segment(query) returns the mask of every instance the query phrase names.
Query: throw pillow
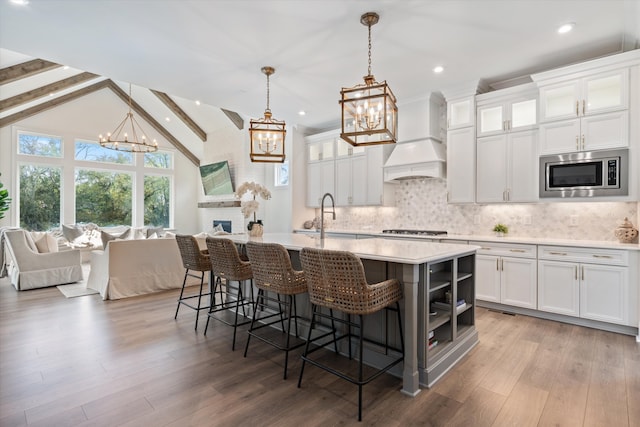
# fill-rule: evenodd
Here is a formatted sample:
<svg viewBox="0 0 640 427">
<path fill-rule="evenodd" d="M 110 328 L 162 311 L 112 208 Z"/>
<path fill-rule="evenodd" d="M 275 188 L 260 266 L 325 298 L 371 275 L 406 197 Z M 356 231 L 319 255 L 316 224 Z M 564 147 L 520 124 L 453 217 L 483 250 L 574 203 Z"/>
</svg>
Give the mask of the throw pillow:
<svg viewBox="0 0 640 427">
<path fill-rule="evenodd" d="M 119 235 L 113 235 L 108 233 L 104 231 L 101 231 L 101 237 L 103 245 L 103 249 L 105 249 L 106 250 L 108 242 L 113 240 L 122 239 L 126 239 L 128 238 L 131 231 L 131 229 L 130 228 L 125 231 Z"/>
<path fill-rule="evenodd" d="M 50 233 L 44 232 L 31 232 L 32 237 L 36 247 L 39 253 L 43 253 L 58 252 L 58 245 L 57 241 Z"/>
<path fill-rule="evenodd" d="M 63 235 L 69 243 L 73 243 L 73 242 L 84 234 L 84 230 L 80 227 L 75 225 L 68 225 L 62 224 L 62 231 Z"/>
<path fill-rule="evenodd" d="M 164 228 L 162 227 L 156 227 L 150 226 L 147 230 L 147 238 L 150 238 L 151 235 L 155 233 L 157 237 L 162 237 L 164 234 Z"/>
<path fill-rule="evenodd" d="M 154 233 L 150 235 L 146 238 L 149 239 L 157 239 L 159 238 L 157 234 L 155 233 Z"/>
</svg>

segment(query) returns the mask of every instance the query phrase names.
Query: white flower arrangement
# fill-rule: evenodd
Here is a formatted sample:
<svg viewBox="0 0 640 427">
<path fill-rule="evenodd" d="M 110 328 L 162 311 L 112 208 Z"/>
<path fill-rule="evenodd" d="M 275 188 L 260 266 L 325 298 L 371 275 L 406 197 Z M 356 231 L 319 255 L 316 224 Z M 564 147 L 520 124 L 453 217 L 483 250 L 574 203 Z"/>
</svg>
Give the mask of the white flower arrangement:
<svg viewBox="0 0 640 427">
<path fill-rule="evenodd" d="M 259 202 L 255 200 L 257 195 L 268 201 L 271 197 L 271 193 L 266 187 L 254 182 L 243 182 L 236 190 L 235 197 L 240 198 L 247 193 L 251 194 L 254 198 L 251 200 L 246 200 L 241 202 L 241 211 L 246 219 L 252 215 L 253 213 L 254 221 L 256 221 L 256 212 L 259 206 Z"/>
</svg>

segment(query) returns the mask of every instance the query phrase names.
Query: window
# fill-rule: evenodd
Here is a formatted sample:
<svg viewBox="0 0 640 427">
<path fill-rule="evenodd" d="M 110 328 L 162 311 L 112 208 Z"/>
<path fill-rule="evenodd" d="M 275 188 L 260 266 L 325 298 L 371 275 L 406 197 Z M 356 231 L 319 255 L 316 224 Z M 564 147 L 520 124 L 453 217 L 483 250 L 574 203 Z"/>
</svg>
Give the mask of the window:
<svg viewBox="0 0 640 427">
<path fill-rule="evenodd" d="M 158 226 L 169 227 L 170 223 L 170 209 L 171 179 L 167 176 L 163 176 L 145 175 L 144 180 L 144 224 Z"/>
<path fill-rule="evenodd" d="M 19 199 L 20 227 L 30 230 L 48 230 L 60 226 L 61 210 L 61 168 L 57 167 L 30 165 L 21 165 L 19 169 Z"/>
<path fill-rule="evenodd" d="M 101 226 L 132 225 L 132 194 L 133 182 L 132 175 L 128 173 L 82 169 L 77 169 L 75 175 L 75 194 L 76 222 L 81 223 L 91 222 Z"/>
<path fill-rule="evenodd" d="M 132 153 L 128 152 L 117 151 L 105 148 L 95 142 L 77 140 L 75 143 L 75 160 L 81 160 L 111 163 L 124 164 L 133 165 L 133 157 Z"/>
<path fill-rule="evenodd" d="M 173 157 L 171 153 L 165 152 L 156 152 L 152 153 L 144 153 L 144 167 L 155 168 L 172 169 L 173 167 L 172 163 Z"/>
<path fill-rule="evenodd" d="M 18 135 L 18 154 L 62 158 L 62 138 L 52 136 L 31 134 L 19 132 Z"/>
</svg>

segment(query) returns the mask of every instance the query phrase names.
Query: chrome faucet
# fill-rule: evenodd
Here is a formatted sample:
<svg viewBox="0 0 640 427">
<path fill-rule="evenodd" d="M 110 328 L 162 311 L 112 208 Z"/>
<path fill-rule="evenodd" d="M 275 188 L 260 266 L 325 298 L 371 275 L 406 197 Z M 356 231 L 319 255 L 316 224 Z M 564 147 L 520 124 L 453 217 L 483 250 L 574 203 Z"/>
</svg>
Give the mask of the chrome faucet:
<svg viewBox="0 0 640 427">
<path fill-rule="evenodd" d="M 320 236 L 321 240 L 324 240 L 325 236 L 324 225 L 324 206 L 325 198 L 328 197 L 331 199 L 332 211 L 333 219 L 335 220 L 336 219 L 335 208 L 335 204 L 333 196 L 329 193 L 325 193 L 322 198 L 321 205 L 320 228 Z"/>
</svg>

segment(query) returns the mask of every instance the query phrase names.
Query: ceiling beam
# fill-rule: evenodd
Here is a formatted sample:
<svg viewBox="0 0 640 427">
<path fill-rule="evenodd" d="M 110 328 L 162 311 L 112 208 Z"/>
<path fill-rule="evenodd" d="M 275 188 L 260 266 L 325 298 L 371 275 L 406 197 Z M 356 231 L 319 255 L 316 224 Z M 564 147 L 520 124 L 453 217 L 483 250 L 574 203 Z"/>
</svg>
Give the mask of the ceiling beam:
<svg viewBox="0 0 640 427">
<path fill-rule="evenodd" d="M 50 95 L 48 94 L 59 92 L 63 90 L 86 81 L 99 77 L 100 76 L 88 72 L 84 72 L 70 77 L 23 93 L 0 101 L 0 113 L 9 109 L 32 101 Z"/>
<path fill-rule="evenodd" d="M 241 116 L 237 113 L 233 111 L 228 110 L 221 108 L 221 110 L 233 123 L 240 131 L 244 128 L 244 121 Z"/>
<path fill-rule="evenodd" d="M 108 87 L 127 104 L 131 101 L 131 108 L 145 120 L 158 132 L 180 151 L 186 157 L 193 162 L 196 166 L 200 166 L 200 160 L 192 153 L 177 139 L 154 118 L 136 102 L 132 99 L 116 84 L 112 81 L 108 79 Z"/>
<path fill-rule="evenodd" d="M 127 104 L 129 104 L 129 96 L 117 85 L 110 78 L 67 94 L 63 95 L 13 114 L 0 119 L 0 128 L 7 126 L 16 122 L 51 109 L 63 104 L 82 97 L 99 90 L 106 88 L 110 89 Z M 192 153 L 137 103 L 131 99 L 131 108 L 144 119 L 183 154 L 197 166 L 200 166 L 200 160 Z"/>
<path fill-rule="evenodd" d="M 207 140 L 207 136 L 206 132 L 195 123 L 187 113 L 172 100 L 168 94 L 151 89 L 151 92 L 155 94 L 172 112 L 182 120 L 184 124 L 204 142 Z"/>
<path fill-rule="evenodd" d="M 89 94 L 107 87 L 109 80 L 104 80 L 70 93 L 63 95 L 13 114 L 0 119 L 0 128 L 12 124 L 16 122 L 51 109 Z"/>
<path fill-rule="evenodd" d="M 61 67 L 61 65 L 56 63 L 39 59 L 36 59 L 1 69 L 0 70 L 0 84 L 3 85 L 20 79 L 28 77 L 56 68 Z"/>
</svg>

